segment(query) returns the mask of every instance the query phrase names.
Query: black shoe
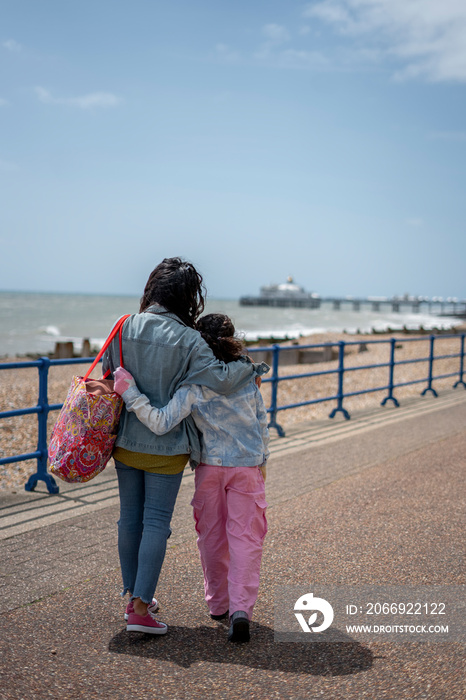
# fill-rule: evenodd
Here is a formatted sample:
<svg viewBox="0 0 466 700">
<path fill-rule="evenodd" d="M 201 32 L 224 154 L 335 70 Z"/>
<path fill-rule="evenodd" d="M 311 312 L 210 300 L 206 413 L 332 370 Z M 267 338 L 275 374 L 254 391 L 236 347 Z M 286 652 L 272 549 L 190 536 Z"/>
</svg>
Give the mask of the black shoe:
<svg viewBox="0 0 466 700">
<path fill-rule="evenodd" d="M 219 615 L 210 614 L 211 619 L 214 620 L 219 621 L 228 618 L 229 611 L 228 610 L 224 613 Z"/>
<path fill-rule="evenodd" d="M 235 611 L 230 618 L 230 627 L 228 633 L 228 641 L 238 643 L 242 643 L 249 642 L 250 638 L 249 625 L 249 620 L 246 613 L 243 611 Z"/>
</svg>

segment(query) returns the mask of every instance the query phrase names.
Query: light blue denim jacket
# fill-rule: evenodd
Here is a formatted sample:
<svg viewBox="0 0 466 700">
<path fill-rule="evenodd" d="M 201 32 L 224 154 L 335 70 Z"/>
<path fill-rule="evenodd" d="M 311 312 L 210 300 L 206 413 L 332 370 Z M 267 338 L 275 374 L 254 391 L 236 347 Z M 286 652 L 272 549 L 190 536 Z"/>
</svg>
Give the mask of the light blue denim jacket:
<svg viewBox="0 0 466 700">
<path fill-rule="evenodd" d="M 247 361 L 238 361 L 226 364 L 219 361 L 197 331 L 187 326 L 175 315 L 168 312 L 161 306 L 154 304 L 144 312 L 133 315 L 125 321 L 122 334 L 123 365 L 133 376 L 142 392 L 147 395 L 152 405 L 159 407 L 165 406 L 179 387 L 185 384 L 197 384 L 206 386 L 219 393 L 226 394 L 236 391 L 250 381 L 253 376 L 263 373 L 261 367 Z M 116 445 L 134 452 L 164 455 L 190 454 L 193 463 L 200 462 L 200 437 L 191 415 L 165 435 L 157 436 L 139 421 L 135 414 L 122 411 Z M 118 335 L 112 343 L 103 358 L 103 371 L 110 369 L 112 373 L 120 364 Z"/>
<path fill-rule="evenodd" d="M 136 386 L 131 386 L 122 394 L 127 410 L 134 413 L 148 428 L 160 436 L 172 429 L 192 412 L 193 419 L 201 434 L 201 460 L 204 464 L 234 467 L 244 466 L 248 467 L 265 465 L 269 454 L 268 444 L 267 415 L 262 396 L 253 378 L 246 386 L 226 397 L 202 386 L 188 385 L 181 387 L 167 405 L 160 409 L 151 406 L 148 397 L 141 393 Z"/>
</svg>

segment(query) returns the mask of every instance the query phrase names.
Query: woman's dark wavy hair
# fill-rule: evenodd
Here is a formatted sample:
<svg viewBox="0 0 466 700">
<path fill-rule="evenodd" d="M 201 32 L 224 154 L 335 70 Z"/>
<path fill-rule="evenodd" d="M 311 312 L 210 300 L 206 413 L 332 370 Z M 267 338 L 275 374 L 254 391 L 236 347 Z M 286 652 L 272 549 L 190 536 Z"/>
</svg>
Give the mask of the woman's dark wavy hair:
<svg viewBox="0 0 466 700">
<path fill-rule="evenodd" d="M 195 326 L 212 350 L 217 359 L 226 363 L 239 359 L 244 353 L 244 345 L 242 340 L 235 336 L 235 329 L 231 320 L 228 316 L 221 314 L 208 314 L 199 318 Z"/>
<path fill-rule="evenodd" d="M 206 289 L 203 284 L 203 279 L 191 263 L 184 261 L 177 257 L 172 258 L 165 258 L 151 273 L 145 287 L 143 295 L 140 301 L 140 313 L 144 311 L 151 305 L 156 303 L 161 305 L 181 319 L 187 326 L 194 328 L 197 319 L 204 310 Z"/>
</svg>

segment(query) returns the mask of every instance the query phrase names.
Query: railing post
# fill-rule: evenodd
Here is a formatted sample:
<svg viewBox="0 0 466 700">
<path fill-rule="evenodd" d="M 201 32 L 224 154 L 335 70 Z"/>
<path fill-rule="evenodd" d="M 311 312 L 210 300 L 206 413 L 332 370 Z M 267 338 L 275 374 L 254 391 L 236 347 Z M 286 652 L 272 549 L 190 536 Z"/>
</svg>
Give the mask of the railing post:
<svg viewBox="0 0 466 700">
<path fill-rule="evenodd" d="M 430 390 L 435 397 L 439 396 L 436 391 L 432 386 L 433 373 L 434 351 L 434 346 L 435 336 L 431 334 L 430 339 L 430 346 L 429 367 L 428 386 L 421 392 L 421 396 L 424 396 Z"/>
<path fill-rule="evenodd" d="M 395 353 L 396 338 L 391 338 L 390 343 L 391 343 L 390 352 L 389 375 L 389 381 L 388 388 L 389 392 L 387 396 L 382 400 L 381 405 L 384 406 L 388 400 L 392 400 L 395 406 L 399 408 L 399 403 L 397 399 L 393 396 L 394 382 Z"/>
<path fill-rule="evenodd" d="M 334 417 L 338 411 L 342 412 L 345 418 L 348 420 L 350 419 L 350 415 L 346 409 L 344 409 L 342 405 L 344 396 L 343 391 L 344 365 L 345 345 L 345 341 L 339 341 L 339 356 L 338 379 L 337 407 L 329 414 L 329 418 L 334 418 Z"/>
<path fill-rule="evenodd" d="M 271 418 L 267 428 L 275 428 L 280 437 L 285 437 L 285 432 L 281 426 L 276 422 L 277 408 L 277 397 L 279 378 L 278 374 L 279 360 L 280 346 L 276 343 L 273 347 L 272 367 L 271 388 L 271 403 L 269 411 L 271 415 Z"/>
<path fill-rule="evenodd" d="M 37 459 L 37 472 L 30 476 L 25 486 L 25 491 L 34 491 L 38 480 L 43 480 L 47 487 L 49 493 L 54 494 L 58 493 L 59 489 L 52 475 L 47 472 L 47 461 L 48 457 L 47 440 L 47 420 L 49 411 L 48 396 L 48 374 L 50 363 L 49 357 L 43 357 L 39 359 L 40 365 L 38 369 L 39 373 L 39 389 L 38 408 L 40 409 L 38 413 L 38 440 L 37 451 L 41 454 Z"/>
<path fill-rule="evenodd" d="M 453 388 L 457 388 L 461 384 L 466 390 L 466 385 L 463 379 L 464 369 L 464 348 L 465 334 L 461 334 L 461 343 L 460 364 L 459 377 L 458 381 L 454 384 Z"/>
</svg>

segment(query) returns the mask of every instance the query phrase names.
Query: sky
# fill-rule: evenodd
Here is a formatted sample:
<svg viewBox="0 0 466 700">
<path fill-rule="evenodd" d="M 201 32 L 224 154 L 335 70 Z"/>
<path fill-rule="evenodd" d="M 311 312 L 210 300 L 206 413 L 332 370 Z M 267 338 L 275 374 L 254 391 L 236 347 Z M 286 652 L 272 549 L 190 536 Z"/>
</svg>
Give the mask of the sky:
<svg viewBox="0 0 466 700">
<path fill-rule="evenodd" d="M 211 298 L 232 298 L 257 293 L 261 285 L 283 281 L 290 275 L 306 289 L 324 295 L 380 295 L 409 294 L 466 298 L 466 2 L 462 0 L 234 0 L 78 0 L 0 0 L 0 289 L 140 295 L 150 272 L 164 257 L 181 256 L 197 265 Z"/>
</svg>

